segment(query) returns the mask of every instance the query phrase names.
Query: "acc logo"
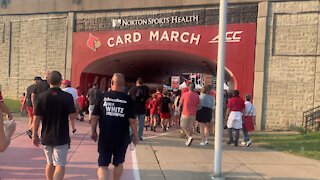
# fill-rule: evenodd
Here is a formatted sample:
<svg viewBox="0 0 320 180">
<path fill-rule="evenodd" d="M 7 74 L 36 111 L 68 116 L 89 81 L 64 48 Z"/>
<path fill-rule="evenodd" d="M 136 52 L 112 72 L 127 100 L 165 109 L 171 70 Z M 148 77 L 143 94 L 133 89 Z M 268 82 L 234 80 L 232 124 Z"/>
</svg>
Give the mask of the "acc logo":
<svg viewBox="0 0 320 180">
<path fill-rule="evenodd" d="M 239 35 L 243 33 L 243 31 L 228 31 L 230 32 L 226 32 L 226 43 L 230 42 L 237 43 L 241 41 L 241 37 Z M 208 42 L 211 43 L 218 43 L 219 39 L 219 35 L 218 35 L 215 37 L 210 41 Z"/>
<path fill-rule="evenodd" d="M 89 36 L 88 41 L 87 39 L 87 44 L 88 48 L 89 48 L 94 51 L 100 47 L 101 47 L 101 42 L 98 37 L 96 37 L 90 33 Z"/>
</svg>

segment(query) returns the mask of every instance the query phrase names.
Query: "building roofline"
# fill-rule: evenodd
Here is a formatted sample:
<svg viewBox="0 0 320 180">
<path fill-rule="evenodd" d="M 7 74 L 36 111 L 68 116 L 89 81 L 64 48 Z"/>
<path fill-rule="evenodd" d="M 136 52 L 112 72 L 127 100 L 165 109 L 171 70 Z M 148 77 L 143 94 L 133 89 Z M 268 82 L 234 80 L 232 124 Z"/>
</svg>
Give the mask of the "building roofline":
<svg viewBox="0 0 320 180">
<path fill-rule="evenodd" d="M 116 0 L 118 1 L 112 0 L 5 0 L 0 9 L 0 15 L 8 15 L 31 14 L 61 13 L 64 12 L 75 12 L 98 11 L 102 11 L 109 10 L 107 11 L 124 10 L 144 9 L 167 8 L 185 7 L 196 6 L 216 6 L 219 4 L 220 0 L 180 0 L 159 0 L 155 1 L 145 0 Z M 229 0 L 228 3 L 231 4 L 237 4 L 256 3 L 261 2 L 267 0 Z"/>
</svg>

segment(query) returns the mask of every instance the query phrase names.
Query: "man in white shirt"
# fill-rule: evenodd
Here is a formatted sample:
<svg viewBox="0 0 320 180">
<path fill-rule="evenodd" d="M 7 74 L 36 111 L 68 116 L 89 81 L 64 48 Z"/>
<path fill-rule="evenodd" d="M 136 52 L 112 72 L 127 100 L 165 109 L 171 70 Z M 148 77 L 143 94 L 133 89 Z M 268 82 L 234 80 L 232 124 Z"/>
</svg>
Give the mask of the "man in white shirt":
<svg viewBox="0 0 320 180">
<path fill-rule="evenodd" d="M 76 89 L 71 87 L 71 82 L 68 80 L 63 80 L 61 83 L 61 88 L 63 91 L 68 93 L 72 95 L 74 101 L 74 105 L 76 109 L 77 112 L 79 108 L 78 101 L 78 94 Z M 74 121 L 71 121 L 71 125 L 73 130 L 72 129 L 72 133 L 75 133 L 76 131 L 75 125 Z"/>
</svg>

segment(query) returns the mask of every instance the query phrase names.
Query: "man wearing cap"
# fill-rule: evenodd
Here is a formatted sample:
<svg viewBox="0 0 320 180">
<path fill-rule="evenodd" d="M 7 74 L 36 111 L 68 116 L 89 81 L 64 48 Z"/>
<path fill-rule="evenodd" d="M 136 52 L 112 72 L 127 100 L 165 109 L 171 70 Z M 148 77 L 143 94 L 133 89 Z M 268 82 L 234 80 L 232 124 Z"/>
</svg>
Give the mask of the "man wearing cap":
<svg viewBox="0 0 320 180">
<path fill-rule="evenodd" d="M 68 80 L 63 80 L 61 83 L 61 88 L 63 91 L 68 93 L 72 95 L 74 102 L 74 103 L 76 110 L 79 106 L 78 105 L 78 94 L 76 89 L 71 87 L 71 82 Z M 75 133 L 76 131 L 75 125 L 74 122 L 71 122 L 71 124 L 73 131 L 71 132 Z"/>
<path fill-rule="evenodd" d="M 28 123 L 29 130 L 26 131 L 26 132 L 30 139 L 32 138 L 32 128 L 34 116 L 33 109 L 32 98 L 31 96 L 34 91 L 35 88 L 38 83 L 42 81 L 42 78 L 38 76 L 37 75 L 34 79 L 34 83 L 27 87 L 26 92 L 26 98 L 25 102 L 27 111 L 28 112 L 29 120 L 29 125 Z"/>
</svg>

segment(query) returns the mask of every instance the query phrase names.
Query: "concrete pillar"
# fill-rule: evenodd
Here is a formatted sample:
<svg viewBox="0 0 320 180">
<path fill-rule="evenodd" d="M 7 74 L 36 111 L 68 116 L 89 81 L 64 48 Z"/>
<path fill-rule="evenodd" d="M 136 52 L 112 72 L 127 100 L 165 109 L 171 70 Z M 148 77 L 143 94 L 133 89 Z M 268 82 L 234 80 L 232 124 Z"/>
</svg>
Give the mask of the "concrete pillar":
<svg viewBox="0 0 320 180">
<path fill-rule="evenodd" d="M 73 39 L 74 22 L 74 18 L 75 16 L 73 12 L 69 12 L 68 15 L 67 20 L 66 31 L 67 29 L 66 36 L 66 53 L 65 70 L 65 75 L 64 73 L 65 79 L 71 80 L 71 73 L 72 57 Z"/>
<path fill-rule="evenodd" d="M 266 49 L 267 29 L 268 11 L 269 7 L 269 3 L 267 2 L 260 2 L 258 8 L 257 31 L 256 42 L 255 59 L 254 82 L 254 87 L 253 102 L 256 108 L 256 114 L 257 112 L 256 119 L 256 129 L 259 130 L 264 130 L 266 125 L 265 121 L 264 108 L 264 99 L 265 77 L 265 69 Z"/>
</svg>

